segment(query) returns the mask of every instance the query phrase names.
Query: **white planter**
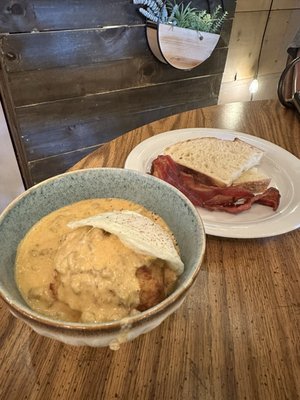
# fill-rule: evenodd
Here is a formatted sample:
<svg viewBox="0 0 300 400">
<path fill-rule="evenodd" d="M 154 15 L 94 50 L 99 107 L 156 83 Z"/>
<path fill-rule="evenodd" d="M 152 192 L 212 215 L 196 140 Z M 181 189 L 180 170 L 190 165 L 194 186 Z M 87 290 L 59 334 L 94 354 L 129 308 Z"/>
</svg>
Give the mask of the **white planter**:
<svg viewBox="0 0 300 400">
<path fill-rule="evenodd" d="M 205 32 L 201 32 L 190 29 L 182 28 L 166 24 L 158 24 L 148 23 L 146 27 L 146 31 L 148 43 L 151 50 L 158 60 L 162 62 L 170 65 L 175 68 L 185 70 L 190 70 L 199 65 L 209 57 L 216 46 L 221 35 Z"/>
</svg>

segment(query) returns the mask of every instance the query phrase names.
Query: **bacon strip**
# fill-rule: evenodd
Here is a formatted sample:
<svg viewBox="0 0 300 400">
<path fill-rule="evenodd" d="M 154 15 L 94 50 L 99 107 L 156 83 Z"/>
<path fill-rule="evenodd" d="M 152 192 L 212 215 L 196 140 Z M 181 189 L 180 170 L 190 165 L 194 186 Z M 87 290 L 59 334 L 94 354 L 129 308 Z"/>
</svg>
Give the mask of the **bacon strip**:
<svg viewBox="0 0 300 400">
<path fill-rule="evenodd" d="M 171 157 L 167 155 L 159 155 L 152 163 L 151 174 L 169 183 L 178 189 L 192 201 L 193 205 L 205 208 L 212 211 L 217 210 L 236 214 L 251 208 L 252 204 L 257 203 L 272 207 L 274 211 L 278 208 L 280 196 L 279 191 L 273 187 L 269 188 L 263 193 L 256 195 L 246 189 L 239 187 L 221 187 L 206 185 L 199 182 L 199 177 L 191 172 L 191 170 L 188 171 L 173 161 Z"/>
</svg>

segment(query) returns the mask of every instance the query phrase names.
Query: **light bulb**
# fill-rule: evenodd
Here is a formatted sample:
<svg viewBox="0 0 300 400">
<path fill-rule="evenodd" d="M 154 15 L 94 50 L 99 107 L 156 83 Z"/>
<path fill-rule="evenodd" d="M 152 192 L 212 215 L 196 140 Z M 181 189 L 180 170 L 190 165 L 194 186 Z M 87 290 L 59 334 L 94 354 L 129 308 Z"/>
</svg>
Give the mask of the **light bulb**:
<svg viewBox="0 0 300 400">
<path fill-rule="evenodd" d="M 258 81 L 257 79 L 253 79 L 249 87 L 249 90 L 251 94 L 256 93 L 258 89 Z"/>
</svg>

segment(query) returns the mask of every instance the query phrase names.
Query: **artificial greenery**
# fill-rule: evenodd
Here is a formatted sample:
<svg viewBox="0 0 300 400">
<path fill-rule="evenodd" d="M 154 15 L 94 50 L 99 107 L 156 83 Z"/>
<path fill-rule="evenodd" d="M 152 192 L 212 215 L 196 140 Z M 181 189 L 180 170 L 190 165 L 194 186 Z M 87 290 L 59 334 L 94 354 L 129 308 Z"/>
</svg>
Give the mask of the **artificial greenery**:
<svg viewBox="0 0 300 400">
<path fill-rule="evenodd" d="M 204 10 L 198 10 L 191 6 L 191 2 L 186 5 L 182 3 L 176 3 L 176 0 L 171 1 L 157 0 L 133 0 L 133 4 L 143 5 L 139 9 L 140 13 L 150 20 L 156 23 L 163 23 L 204 32 L 219 33 L 223 23 L 227 15 L 227 12 L 223 12 L 219 5 L 211 14 Z"/>
</svg>

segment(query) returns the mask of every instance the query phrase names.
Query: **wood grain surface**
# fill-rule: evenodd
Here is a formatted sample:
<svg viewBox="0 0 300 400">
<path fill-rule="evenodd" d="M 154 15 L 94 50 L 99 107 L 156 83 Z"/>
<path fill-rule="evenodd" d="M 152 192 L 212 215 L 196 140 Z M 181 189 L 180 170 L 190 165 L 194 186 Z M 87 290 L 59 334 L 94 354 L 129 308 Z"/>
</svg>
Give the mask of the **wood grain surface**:
<svg viewBox="0 0 300 400">
<path fill-rule="evenodd" d="M 299 248 L 300 232 L 296 230 L 283 235 L 261 239 L 233 239 L 208 236 L 206 254 L 202 269 L 181 308 L 156 329 L 130 343 L 125 344 L 116 352 L 106 349 L 72 347 L 40 336 L 9 314 L 3 302 L 0 303 L 1 328 L 0 335 L 0 399 L 145 399 L 258 400 L 295 400 L 300 398 L 300 360 L 299 335 L 300 329 Z M 155 122 L 130 132 L 110 142 L 87 156 L 71 169 L 108 166 L 122 167 L 130 150 L 144 139 L 167 130 L 191 127 L 211 127 L 232 129 L 266 139 L 284 148 L 296 156 L 300 157 L 300 120 L 294 111 L 283 109 L 275 100 L 247 103 L 239 103 L 210 107 L 187 112 Z"/>
</svg>

